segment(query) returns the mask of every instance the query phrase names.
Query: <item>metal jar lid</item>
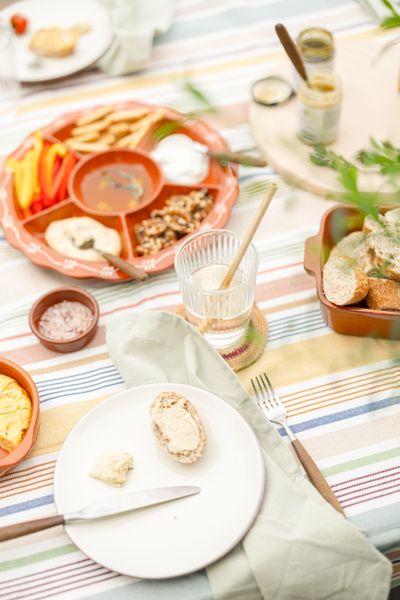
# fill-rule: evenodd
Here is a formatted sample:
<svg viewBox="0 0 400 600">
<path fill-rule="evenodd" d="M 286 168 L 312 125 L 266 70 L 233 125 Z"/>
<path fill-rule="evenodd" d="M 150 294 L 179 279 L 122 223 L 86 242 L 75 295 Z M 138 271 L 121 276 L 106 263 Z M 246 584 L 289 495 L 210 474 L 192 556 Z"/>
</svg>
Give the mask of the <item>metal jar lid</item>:
<svg viewBox="0 0 400 600">
<path fill-rule="evenodd" d="M 278 75 L 272 75 L 256 81 L 252 86 L 252 97 L 255 102 L 261 105 L 271 107 L 281 105 L 294 95 L 294 91 L 290 82 L 286 79 Z"/>
</svg>

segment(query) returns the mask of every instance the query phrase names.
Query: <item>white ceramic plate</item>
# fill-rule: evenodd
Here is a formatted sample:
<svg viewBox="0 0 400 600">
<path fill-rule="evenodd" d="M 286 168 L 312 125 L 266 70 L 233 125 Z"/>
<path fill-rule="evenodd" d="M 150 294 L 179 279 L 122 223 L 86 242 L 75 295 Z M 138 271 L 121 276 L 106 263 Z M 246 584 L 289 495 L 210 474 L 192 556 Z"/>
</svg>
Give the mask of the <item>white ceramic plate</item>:
<svg viewBox="0 0 400 600">
<path fill-rule="evenodd" d="M 144 489 L 174 485 L 197 485 L 203 490 L 199 494 L 160 505 L 94 521 L 68 524 L 66 530 L 71 539 L 86 555 L 107 568 L 129 576 L 156 579 L 178 576 L 198 570 L 220 558 L 240 541 L 257 515 L 264 492 L 264 462 L 255 434 L 241 415 L 222 399 L 201 389 L 185 385 L 168 383 L 147 385 L 129 389 L 101 403 L 86 415 L 71 432 L 62 448 L 56 466 L 54 484 L 55 503 L 59 513 L 69 512 L 82 507 L 94 500 Z M 184 395 L 194 404 L 204 424 L 207 435 L 207 444 L 202 458 L 195 464 L 187 465 L 176 462 L 159 445 L 151 429 L 149 407 L 156 394 L 166 390 L 175 391 Z M 135 469 L 129 473 L 126 484 L 121 488 L 116 488 L 89 477 L 89 472 L 97 455 L 105 449 L 122 449 L 132 454 L 135 462 Z"/>
<path fill-rule="evenodd" d="M 15 41 L 17 64 L 17 71 L 19 80 L 25 82 L 40 82 L 68 76 L 89 66 L 102 56 L 112 42 L 112 32 L 110 18 L 107 10 L 94 0 L 71 0 L 62 2 L 54 0 L 24 0 L 12 4 L 0 12 L 0 17 L 7 25 L 11 16 L 17 13 L 23 15 L 29 19 L 28 31 L 22 35 L 15 35 Z M 35 56 L 29 49 L 29 43 L 33 32 L 44 27 L 54 26 L 68 27 L 79 23 L 88 23 L 91 27 L 90 31 L 80 37 L 74 53 L 64 58 L 40 58 L 44 66 L 36 67 L 29 66 Z"/>
</svg>

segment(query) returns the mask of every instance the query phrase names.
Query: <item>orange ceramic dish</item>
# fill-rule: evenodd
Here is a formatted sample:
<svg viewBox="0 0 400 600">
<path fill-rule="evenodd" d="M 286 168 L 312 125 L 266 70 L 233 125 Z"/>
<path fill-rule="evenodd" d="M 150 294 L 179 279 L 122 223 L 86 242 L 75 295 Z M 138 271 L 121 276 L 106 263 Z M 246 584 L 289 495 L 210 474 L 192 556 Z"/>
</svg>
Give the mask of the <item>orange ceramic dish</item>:
<svg viewBox="0 0 400 600">
<path fill-rule="evenodd" d="M 338 306 L 328 301 L 323 293 L 322 274 L 324 265 L 328 258 L 331 250 L 342 238 L 354 231 L 362 229 L 364 217 L 356 208 L 343 205 L 337 205 L 326 212 L 322 218 L 319 233 L 315 236 L 308 238 L 305 245 L 304 266 L 307 273 L 315 277 L 318 296 L 323 317 L 327 325 L 338 333 L 359 336 L 367 336 L 400 340 L 400 315 L 399 311 L 381 310 L 375 310 L 360 306 Z M 394 207 L 386 207 L 381 210 L 382 214 Z"/>
<path fill-rule="evenodd" d="M 29 426 L 21 442 L 18 447 L 10 452 L 0 449 L 0 477 L 4 475 L 11 469 L 27 457 L 36 439 L 39 428 L 39 413 L 40 409 L 38 392 L 35 384 L 29 374 L 21 367 L 15 363 L 0 356 L 0 373 L 14 379 L 27 393 L 32 403 L 32 413 Z"/>
<path fill-rule="evenodd" d="M 87 278 L 91 277 L 115 281 L 129 279 L 128 276 L 104 261 L 91 261 L 65 256 L 47 245 L 44 237 L 47 226 L 53 221 L 74 217 L 88 216 L 118 231 L 122 244 L 121 256 L 136 266 L 143 268 L 149 273 L 156 273 L 172 267 L 177 246 L 183 242 L 184 238 L 154 254 L 141 256 L 137 252 L 134 231 L 135 225 L 149 217 L 153 208 L 162 208 L 169 197 L 176 194 L 185 194 L 193 190 L 206 189 L 213 199 L 212 208 L 197 229 L 222 228 L 226 223 L 238 195 L 237 169 L 210 159 L 209 171 L 205 178 L 196 185 L 180 185 L 165 179 L 156 163 L 151 159 L 150 152 L 155 148 L 154 131 L 168 122 L 182 120 L 182 114 L 165 107 L 163 119 L 150 128 L 134 150 L 111 149 L 87 156 L 74 151 L 77 161 L 69 177 L 67 198 L 28 217 L 20 208 L 14 197 L 13 175 L 9 168 L 5 169 L 0 180 L 0 220 L 7 240 L 25 253 L 30 260 L 37 264 L 77 278 Z M 120 163 L 129 164 L 128 170 L 133 168 L 144 185 L 143 200 L 134 205 L 125 199 L 107 196 L 97 199 L 92 187 L 96 187 L 96 169 L 104 169 Z M 181 133 L 206 146 L 214 152 L 223 152 L 228 149 L 226 143 L 217 132 L 201 120 L 194 119 L 184 122 L 174 133 Z M 67 114 L 41 130 L 44 141 L 54 145 L 69 138 L 77 120 L 94 109 Z M 21 160 L 35 142 L 35 135 L 30 135 L 12 155 L 12 159 Z M 115 110 L 146 108 L 155 113 L 159 107 L 132 102 L 115 105 Z"/>
<path fill-rule="evenodd" d="M 53 290 L 42 295 L 33 305 L 29 314 L 29 323 L 32 331 L 43 345 L 52 351 L 64 353 L 78 351 L 88 344 L 93 338 L 98 328 L 99 312 L 98 304 L 93 295 L 78 287 L 61 287 Z M 62 301 L 79 302 L 88 307 L 93 314 L 93 320 L 90 326 L 82 333 L 72 338 L 66 339 L 56 339 L 44 336 L 39 329 L 39 322 L 44 312 L 50 307 Z"/>
</svg>

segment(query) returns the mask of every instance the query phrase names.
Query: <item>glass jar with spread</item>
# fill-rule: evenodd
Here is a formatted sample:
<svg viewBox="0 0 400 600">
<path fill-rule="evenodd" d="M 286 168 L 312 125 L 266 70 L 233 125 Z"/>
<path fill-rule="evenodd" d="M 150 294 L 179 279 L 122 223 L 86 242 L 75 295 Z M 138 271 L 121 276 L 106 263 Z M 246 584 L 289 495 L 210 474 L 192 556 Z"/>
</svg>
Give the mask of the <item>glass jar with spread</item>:
<svg viewBox="0 0 400 600">
<path fill-rule="evenodd" d="M 333 35 L 328 30 L 321 28 L 313 27 L 303 30 L 299 35 L 297 39 L 297 43 L 299 51 L 304 61 L 307 73 L 311 76 L 314 72 L 333 71 L 334 65 L 334 57 L 335 51 Z"/>
<path fill-rule="evenodd" d="M 336 140 L 338 133 L 341 108 L 342 94 L 342 90 L 340 80 L 335 74 L 327 72 L 317 72 L 309 78 L 309 86 L 303 81 L 301 81 L 298 92 L 299 104 L 299 136 L 301 140 L 308 144 L 327 144 Z"/>
</svg>

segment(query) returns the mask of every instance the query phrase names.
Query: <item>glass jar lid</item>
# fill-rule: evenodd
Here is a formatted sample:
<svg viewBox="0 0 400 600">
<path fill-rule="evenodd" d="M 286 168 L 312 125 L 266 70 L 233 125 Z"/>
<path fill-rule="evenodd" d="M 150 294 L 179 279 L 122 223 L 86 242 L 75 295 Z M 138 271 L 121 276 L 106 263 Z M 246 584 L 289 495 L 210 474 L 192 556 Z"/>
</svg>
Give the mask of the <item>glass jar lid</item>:
<svg viewBox="0 0 400 600">
<path fill-rule="evenodd" d="M 334 55 L 334 40 L 332 35 L 328 30 L 321 28 L 314 27 L 312 28 L 307 28 L 300 33 L 297 39 L 297 44 L 300 52 L 304 60 L 310 62 L 322 62 L 331 60 Z"/>
<path fill-rule="evenodd" d="M 293 94 L 293 89 L 289 81 L 278 75 L 271 75 L 255 82 L 252 87 L 252 96 L 254 101 L 259 104 L 270 107 L 279 105 L 287 101 Z"/>
</svg>

